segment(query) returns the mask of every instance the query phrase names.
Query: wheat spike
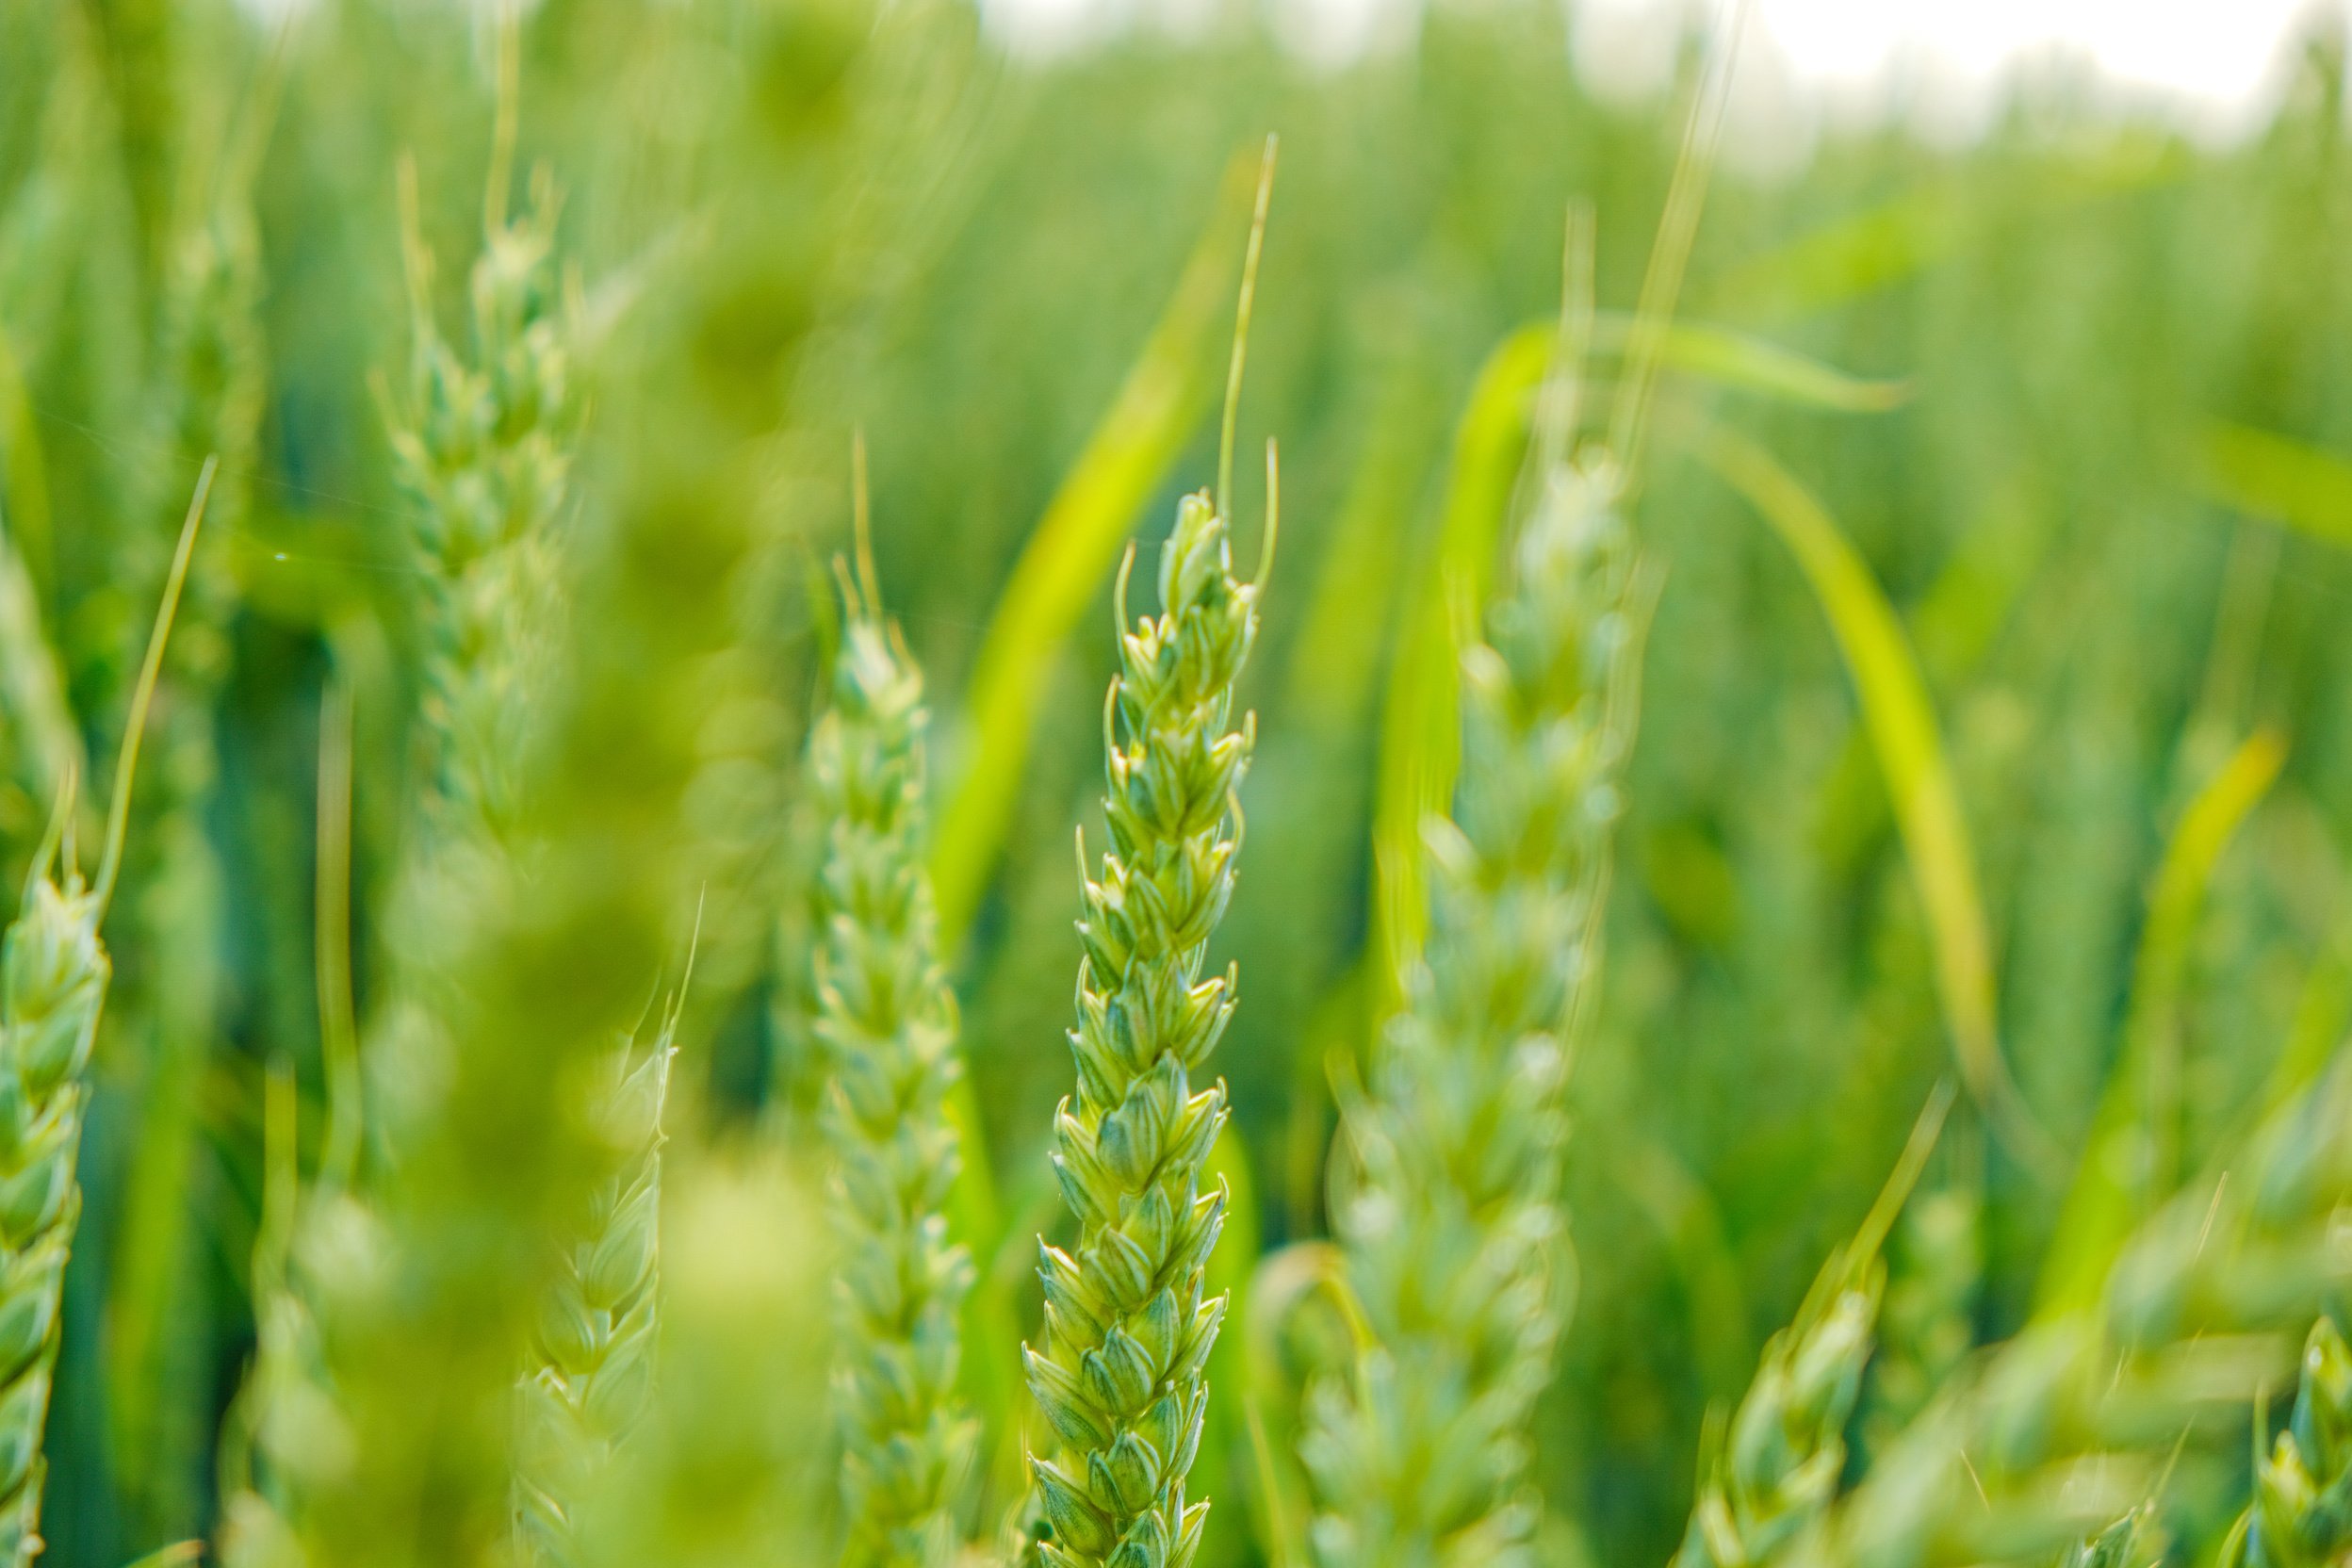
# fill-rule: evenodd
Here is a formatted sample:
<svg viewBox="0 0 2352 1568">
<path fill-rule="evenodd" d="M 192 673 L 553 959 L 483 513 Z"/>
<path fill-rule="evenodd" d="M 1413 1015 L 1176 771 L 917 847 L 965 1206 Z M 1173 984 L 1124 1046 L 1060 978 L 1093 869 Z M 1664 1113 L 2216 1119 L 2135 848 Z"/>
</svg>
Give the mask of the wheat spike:
<svg viewBox="0 0 2352 1568">
<path fill-rule="evenodd" d="M 10 1196 L 0 1207 L 0 1560 L 23 1568 L 41 1550 L 39 1529 L 43 1477 L 42 1436 L 58 1350 L 62 1282 L 82 1204 L 76 1171 L 88 1089 L 85 1078 L 112 968 L 99 931 L 119 877 L 140 742 L 216 468 L 207 461 L 183 525 L 133 698 L 109 814 L 104 857 L 95 881 L 84 881 L 74 851 L 72 782 L 57 802 L 52 827 L 31 868 L 18 915 L 0 941 L 0 1188 Z"/>
<path fill-rule="evenodd" d="M 572 353 L 578 322 L 557 263 L 554 233 L 561 204 L 552 178 L 541 172 L 522 215 L 494 220 L 470 276 L 471 360 L 443 338 L 426 298 L 432 265 L 416 234 L 413 173 L 403 170 L 408 260 L 415 319 L 406 411 L 386 408 L 400 481 L 418 504 L 415 548 L 429 592 L 425 716 L 434 740 L 427 826 L 437 839 L 503 843 L 514 821 L 534 726 L 532 697 L 547 689 L 546 665 L 560 631 L 560 531 L 580 412 Z"/>
<path fill-rule="evenodd" d="M 431 587 L 425 715 L 433 743 L 424 847 L 410 898 L 429 907 L 433 882 L 476 855 L 502 856 L 522 808 L 539 699 L 550 686 L 548 663 L 561 634 L 563 532 L 580 408 L 573 368 L 579 312 L 559 268 L 555 241 L 560 204 L 554 182 L 543 170 L 520 216 L 506 215 L 503 153 L 494 159 L 483 249 L 470 272 L 471 361 L 439 335 L 425 294 L 431 267 L 416 233 L 413 175 L 403 172 L 408 259 L 416 318 L 407 413 L 389 421 L 403 482 L 420 504 L 416 550 Z M 649 1048 L 625 1038 L 614 1047 L 601 1109 L 617 1167 L 600 1185 L 556 1273 L 519 1396 L 523 1409 L 514 1502 L 518 1546 L 528 1559 L 557 1563 L 575 1560 L 574 1511 L 599 1467 L 643 1414 L 651 1380 L 657 1318 L 662 1119 L 678 1018 L 674 1009 Z M 502 60 L 514 41 L 502 34 Z"/>
<path fill-rule="evenodd" d="M 944 1102 L 959 1072 L 955 1003 L 937 955 L 924 808 L 926 714 L 920 674 L 894 627 L 881 620 L 864 530 L 860 461 L 858 574 L 843 574 L 844 629 L 832 675 L 832 701 L 810 739 L 809 772 L 825 839 L 816 888 L 816 1032 L 829 1075 L 823 1121 L 835 1157 L 830 1203 L 842 1246 L 838 1304 L 841 1332 L 833 1379 L 843 1427 L 842 1487 L 847 1562 L 935 1567 L 949 1560 L 957 1541 L 953 1507 L 978 1434 L 954 1393 L 960 1352 L 958 1314 L 973 1275 L 965 1249 L 949 1242 L 941 1207 L 957 1172 L 958 1144 Z"/>
<path fill-rule="evenodd" d="M 1951 1104 L 1950 1087 L 1940 1090 L 1923 1113 L 1889 1181 L 1854 1237 L 1830 1257 L 1788 1328 L 1774 1335 L 1765 1348 L 1757 1371 L 1710 1461 L 1674 1568 L 1747 1568 L 1766 1562 L 1821 1518 L 1837 1495 L 1847 1461 L 1845 1435 L 1872 1350 L 1886 1278 L 1881 1256 L 1886 1238 L 1905 1208 Z"/>
<path fill-rule="evenodd" d="M 2095 1308 L 2039 1321 L 1956 1374 L 1843 1498 L 1772 1559 L 1784 1568 L 1922 1568 L 1965 1562 L 2023 1562 L 2062 1551 L 2146 1502 L 2182 1436 L 2229 1428 L 2293 1358 L 2288 1333 L 2352 1279 L 2352 1262 L 2330 1234 L 2339 1196 L 2352 1178 L 2352 1151 L 2341 1132 L 2352 1111 L 2352 1058 L 2343 1059 L 2325 1080 L 2272 1115 L 2234 1166 L 2187 1188 L 2143 1226 L 2114 1267 Z"/>
<path fill-rule="evenodd" d="M 2313 1325 L 2303 1350 L 2297 1394 L 2291 1418 L 2255 1469 L 2253 1500 L 2233 1527 L 2220 1556 L 2221 1568 L 2321 1568 L 2341 1561 L 2352 1539 L 2352 1351 L 2331 1319 L 2322 1315 Z"/>
<path fill-rule="evenodd" d="M 1192 1088 L 1232 1015 L 1235 972 L 1201 978 L 1205 945 L 1232 895 L 1239 833 L 1233 801 L 1252 749 L 1253 725 L 1232 723 L 1233 688 L 1254 640 L 1263 584 L 1233 578 L 1227 519 L 1206 492 L 1184 498 L 1158 566 L 1161 614 L 1127 628 L 1120 575 L 1120 672 L 1110 690 L 1106 811 L 1111 846 L 1085 888 L 1076 1027 L 1070 1033 L 1078 1086 L 1056 1112 L 1054 1168 L 1081 1232 L 1073 1252 L 1039 1243 L 1047 1310 L 1043 1349 L 1023 1348 L 1029 1385 L 1065 1449 L 1058 1458 L 1032 1457 L 1031 1467 L 1051 1531 L 1038 1547 L 1053 1568 L 1186 1568 L 1198 1551 L 1208 1503 L 1185 1501 L 1184 1483 L 1200 1442 L 1208 1393 L 1203 1373 L 1227 1301 L 1204 1297 L 1204 1266 L 1223 1224 L 1226 1191 L 1201 1191 L 1203 1165 L 1228 1112 L 1223 1081 Z"/>
<path fill-rule="evenodd" d="M 617 1443 L 640 1422 L 650 1400 L 658 1318 L 662 1118 L 674 1052 L 678 1010 L 673 1007 L 650 1047 L 625 1040 L 613 1060 L 617 1079 L 601 1095 L 609 1138 L 625 1162 L 596 1191 L 587 1224 L 567 1250 L 541 1314 L 536 1363 L 523 1384 L 516 1499 L 518 1537 L 532 1559 L 553 1564 L 578 1560 L 575 1511 Z"/>
<path fill-rule="evenodd" d="M 1562 1222 L 1556 1201 L 1572 1017 L 1594 973 L 1592 944 L 1626 740 L 1625 698 L 1639 636 L 1634 548 L 1612 465 L 1558 465 L 1516 547 L 1516 591 L 1494 612 L 1490 638 L 1462 654 L 1463 766 L 1453 817 L 1426 825 L 1432 925 L 1424 960 L 1406 976 L 1406 1004 L 1345 1128 L 1358 1180 L 1335 1217 L 1351 1282 L 1375 1339 L 1350 1379 L 1316 1390 L 1303 1452 L 1321 1500 L 1314 1542 L 1326 1563 L 1522 1561 L 1536 1512 L 1527 1487 L 1526 1417 L 1548 1376 L 1560 1309 L 1549 1266 Z"/>
</svg>

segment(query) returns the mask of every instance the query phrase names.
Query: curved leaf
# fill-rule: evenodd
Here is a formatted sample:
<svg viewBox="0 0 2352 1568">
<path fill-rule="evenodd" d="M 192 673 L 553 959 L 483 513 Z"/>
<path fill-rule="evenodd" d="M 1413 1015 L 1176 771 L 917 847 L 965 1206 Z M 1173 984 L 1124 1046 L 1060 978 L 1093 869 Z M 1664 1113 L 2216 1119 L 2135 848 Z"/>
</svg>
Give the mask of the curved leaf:
<svg viewBox="0 0 2352 1568">
<path fill-rule="evenodd" d="M 2208 497 L 2243 513 L 2280 522 L 2323 543 L 2352 548 L 2352 462 L 2296 439 L 2246 425 L 2217 420 L 2206 431 L 2199 481 Z"/>
<path fill-rule="evenodd" d="M 2056 1147 L 2019 1095 L 2000 1050 L 1990 939 L 1967 826 L 1926 683 L 1898 617 L 1872 573 L 1819 500 L 1762 449 L 1742 438 L 1722 432 L 1705 443 L 1707 459 L 1760 514 L 1788 547 L 1824 612 L 1857 694 L 1932 936 L 1940 997 L 1961 1077 L 2006 1148 L 2032 1168 L 2056 1179 L 2062 1164 Z"/>
<path fill-rule="evenodd" d="M 2285 760 L 2284 743 L 2277 733 L 2262 729 L 2246 740 L 2189 803 L 2168 842 L 2148 894 L 2148 912 L 2137 953 L 2122 1045 L 2109 1075 L 2035 1293 L 2038 1308 L 2062 1312 L 2093 1300 L 2131 1230 L 2168 1196 L 2174 1185 L 2181 1086 L 2181 1003 L 2189 951 L 2216 865 L 2240 826 L 2268 792 Z"/>
</svg>

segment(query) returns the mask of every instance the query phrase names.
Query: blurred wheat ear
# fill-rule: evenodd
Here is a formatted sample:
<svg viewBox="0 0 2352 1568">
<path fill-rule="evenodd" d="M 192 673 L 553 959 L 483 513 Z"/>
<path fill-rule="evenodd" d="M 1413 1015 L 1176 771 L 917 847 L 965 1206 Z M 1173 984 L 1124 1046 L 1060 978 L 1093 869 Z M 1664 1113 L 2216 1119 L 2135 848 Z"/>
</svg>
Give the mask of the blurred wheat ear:
<svg viewBox="0 0 2352 1568">
<path fill-rule="evenodd" d="M 835 1382 L 844 1438 L 841 1476 L 849 1563 L 940 1568 L 961 1544 L 956 1511 L 980 1433 L 954 1392 L 961 1351 L 959 1315 L 973 1274 L 965 1248 L 950 1240 L 944 1207 L 957 1174 L 960 1150 L 946 1099 L 960 1076 L 955 1002 L 938 955 L 938 919 L 926 862 L 926 728 L 922 677 L 895 626 L 884 620 L 872 556 L 861 438 L 856 451 L 857 568 L 839 571 L 844 621 L 825 710 L 810 740 L 808 769 L 825 847 L 816 883 L 818 1034 L 829 1071 L 824 1120 L 833 1152 L 832 1208 L 842 1249 Z"/>
</svg>

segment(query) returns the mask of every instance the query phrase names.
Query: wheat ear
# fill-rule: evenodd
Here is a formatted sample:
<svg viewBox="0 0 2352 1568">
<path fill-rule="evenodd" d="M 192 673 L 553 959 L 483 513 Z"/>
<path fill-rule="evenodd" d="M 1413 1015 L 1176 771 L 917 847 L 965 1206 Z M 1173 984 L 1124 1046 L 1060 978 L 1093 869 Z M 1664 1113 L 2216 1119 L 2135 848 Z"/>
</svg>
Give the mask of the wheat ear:
<svg viewBox="0 0 2352 1568">
<path fill-rule="evenodd" d="M 1463 761 L 1454 816 L 1424 826 L 1433 906 L 1426 957 L 1405 976 L 1406 1004 L 1344 1129 L 1357 1179 L 1334 1215 L 1351 1284 L 1374 1338 L 1352 1375 L 1315 1392 L 1303 1453 L 1321 1505 L 1313 1533 L 1318 1555 L 1331 1565 L 1441 1560 L 1515 1560 L 1533 1527 L 1525 1423 L 1547 1375 L 1560 1311 L 1548 1263 L 1562 1228 L 1557 1194 L 1572 1012 L 1590 985 L 1641 618 L 1631 534 L 1620 506 L 1618 472 L 1606 462 L 1557 465 L 1516 546 L 1516 591 L 1494 612 L 1491 638 L 1462 654 Z"/>
<path fill-rule="evenodd" d="M 1674 1568 L 1746 1568 L 1772 1560 L 1785 1545 L 1818 1521 L 1836 1497 L 1847 1462 L 1845 1436 L 1873 1345 L 1886 1273 L 1880 1257 L 1886 1236 L 1905 1206 L 1952 1102 L 1948 1086 L 1931 1100 L 1885 1189 L 1854 1237 L 1828 1260 L 1789 1327 L 1767 1343 L 1756 1373 L 1713 1454 Z"/>
<path fill-rule="evenodd" d="M 39 1522 L 44 1475 L 42 1437 L 59 1344 L 61 1286 L 82 1203 L 76 1169 L 88 1088 L 84 1079 L 112 969 L 99 932 L 119 874 L 139 743 L 215 470 L 207 461 L 182 529 L 133 700 L 114 788 L 104 858 L 95 883 L 84 881 L 73 849 L 74 792 L 69 781 L 28 876 L 19 914 L 0 942 L 0 1560 L 23 1568 L 41 1551 Z"/>
<path fill-rule="evenodd" d="M 842 1242 L 834 1386 L 843 1428 L 842 1492 L 848 1563 L 935 1568 L 950 1560 L 957 1542 L 953 1505 L 978 1435 L 954 1393 L 960 1350 L 958 1314 L 973 1275 L 965 1249 L 950 1243 L 941 1209 L 958 1168 L 957 1137 L 943 1107 L 958 1073 L 956 1006 L 937 953 L 936 918 L 926 863 L 924 709 L 922 677 L 895 628 L 882 619 L 867 538 L 861 443 L 858 466 L 858 572 L 841 574 L 844 627 L 831 678 L 831 702 L 809 742 L 809 774 L 825 841 L 815 889 L 817 1034 L 829 1074 L 823 1119 L 835 1159 L 830 1205 Z"/>
<path fill-rule="evenodd" d="M 578 310 L 558 266 L 554 243 L 561 200 L 544 171 L 533 180 L 529 208 L 513 220 L 495 213 L 470 276 L 471 361 L 441 336 L 429 305 L 431 261 L 418 236 L 414 172 L 404 165 L 401 182 L 405 248 L 415 324 L 405 409 L 380 394 L 401 482 L 417 502 L 415 547 L 428 591 L 424 715 L 434 743 L 426 826 L 436 838 L 502 843 L 514 822 L 533 727 L 532 699 L 548 686 L 545 666 L 560 629 L 560 521 L 566 502 L 580 403 L 573 363 Z"/>
<path fill-rule="evenodd" d="M 2344 1059 L 2325 1080 L 2271 1116 L 2235 1166 L 2186 1189 L 2145 1224 L 2111 1270 L 2096 1307 L 2038 1322 L 1956 1374 L 1845 1496 L 1773 1559 L 1783 1568 L 1923 1568 L 1932 1564 L 2030 1561 L 2058 1551 L 2145 1503 L 2182 1434 L 2241 1418 L 2293 1356 L 2287 1325 L 2306 1323 L 2352 1280 L 2352 1261 L 2331 1233 L 2341 1194 L 2352 1180 L 2352 1142 L 2341 1135 L 2352 1111 L 2352 1058 Z"/>
<path fill-rule="evenodd" d="M 1251 752 L 1254 725 L 1232 722 L 1233 687 L 1255 636 L 1263 582 L 1233 578 L 1227 518 L 1206 492 L 1185 497 L 1158 564 L 1162 614 L 1127 629 L 1124 567 L 1119 581 L 1120 663 L 1106 710 L 1108 852 L 1084 890 L 1076 1026 L 1070 1035 L 1078 1083 L 1055 1114 L 1054 1170 L 1081 1231 L 1073 1252 L 1039 1243 L 1046 1304 L 1044 1348 L 1022 1350 L 1030 1389 L 1066 1448 L 1058 1458 L 1032 1457 L 1031 1467 L 1051 1530 L 1039 1549 L 1053 1568 L 1187 1568 L 1198 1549 L 1208 1504 L 1185 1502 L 1184 1483 L 1199 1445 L 1208 1395 L 1203 1372 L 1227 1300 L 1204 1298 L 1204 1267 L 1223 1224 L 1226 1190 L 1201 1191 L 1204 1163 L 1228 1113 L 1223 1082 L 1192 1088 L 1233 1013 L 1235 971 L 1201 978 L 1205 945 L 1232 895 L 1239 837 L 1234 796 Z"/>
<path fill-rule="evenodd" d="M 563 1565 L 579 1560 L 576 1510 L 618 1442 L 639 1424 L 650 1400 L 658 1319 L 662 1122 L 679 1009 L 674 1004 L 649 1048 L 626 1039 L 613 1056 L 614 1080 L 601 1099 L 606 1133 L 625 1163 L 597 1188 L 587 1223 L 565 1253 L 542 1309 L 533 1366 L 524 1382 L 515 1491 L 518 1542 L 526 1560 Z"/>
<path fill-rule="evenodd" d="M 2163 1532 L 2154 1525 L 2154 1508 L 2151 1501 L 2131 1510 L 2099 1531 L 2086 1536 L 2070 1545 L 2059 1560 L 2059 1568 L 2152 1568 L 2165 1560 Z"/>
<path fill-rule="evenodd" d="M 2256 1466 L 2252 1501 L 2234 1525 L 2219 1558 L 2220 1568 L 2325 1568 L 2342 1561 L 2352 1540 L 2352 1351 L 2331 1319 L 2322 1315 L 2314 1324 L 2304 1347 L 2296 1397 L 2290 1421 Z"/>
</svg>

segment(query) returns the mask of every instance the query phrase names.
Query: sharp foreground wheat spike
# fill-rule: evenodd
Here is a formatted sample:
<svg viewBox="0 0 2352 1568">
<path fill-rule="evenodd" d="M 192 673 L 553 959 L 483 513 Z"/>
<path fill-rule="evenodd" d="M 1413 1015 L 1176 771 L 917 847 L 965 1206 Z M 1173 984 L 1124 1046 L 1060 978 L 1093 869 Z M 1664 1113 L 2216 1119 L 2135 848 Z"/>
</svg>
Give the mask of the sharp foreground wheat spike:
<svg viewBox="0 0 2352 1568">
<path fill-rule="evenodd" d="M 836 1395 L 845 1429 L 842 1478 L 849 1562 L 933 1566 L 947 1561 L 957 1543 L 952 1505 L 977 1435 L 954 1394 L 959 1354 L 958 1314 L 973 1275 L 964 1249 L 950 1244 L 940 1210 L 958 1168 L 958 1144 L 944 1103 L 959 1071 L 955 1004 L 936 951 L 936 922 L 926 861 L 924 712 L 921 676 L 893 628 L 880 621 L 870 577 L 845 587 L 846 623 L 832 677 L 832 703 L 810 739 L 810 773 L 825 841 L 815 889 L 817 1036 L 824 1044 L 830 1083 L 824 1117 L 837 1165 L 831 1202 L 842 1238 Z"/>
<path fill-rule="evenodd" d="M 1956 1377 L 1822 1520 L 1775 1556 L 1784 1568 L 1936 1568 L 1949 1563 L 2028 1562 L 2059 1551 L 2145 1502 L 2169 1451 L 2193 1429 L 2232 1425 L 2292 1358 L 2286 1326 L 2311 1320 L 2322 1301 L 2352 1281 L 2352 1259 L 2329 1233 L 2339 1198 L 2352 1181 L 2352 1142 L 2342 1135 L 2352 1110 L 2352 1058 L 2344 1059 L 2326 1080 L 2272 1117 L 2237 1168 L 2186 1190 L 2143 1227 L 2114 1268 L 2098 1309 L 2037 1323 Z"/>
<path fill-rule="evenodd" d="M 1625 738 L 1622 705 L 1638 645 L 1633 544 L 1610 466 L 1558 466 L 1517 544 L 1517 589 L 1493 614 L 1492 640 L 1462 656 L 1463 762 L 1454 819 L 1427 825 L 1433 907 L 1426 959 L 1406 977 L 1407 1001 L 1345 1131 L 1359 1179 L 1335 1210 L 1348 1275 L 1375 1340 L 1349 1380 L 1315 1391 L 1303 1453 L 1318 1493 L 1315 1550 L 1327 1564 L 1523 1561 L 1536 1512 L 1527 1484 L 1528 1412 L 1547 1379 L 1560 1310 L 1550 1263 L 1561 1225 L 1557 1192 L 1571 1015 L 1594 973 L 1592 951 Z"/>
<path fill-rule="evenodd" d="M 1112 684 L 1105 806 L 1111 846 L 1085 890 L 1076 1026 L 1070 1034 L 1078 1087 L 1056 1111 L 1054 1169 L 1081 1229 L 1074 1253 L 1041 1244 L 1046 1349 L 1022 1351 L 1030 1387 L 1065 1447 L 1060 1457 L 1030 1462 L 1052 1534 L 1039 1546 L 1054 1568 L 1187 1568 L 1198 1549 L 1208 1504 L 1185 1504 L 1184 1483 L 1200 1442 L 1208 1394 L 1203 1373 L 1227 1298 L 1203 1299 L 1205 1265 L 1222 1226 L 1227 1193 L 1200 1190 L 1205 1160 L 1228 1112 L 1224 1084 L 1191 1087 L 1232 1016 L 1235 972 L 1201 979 L 1204 946 L 1231 897 L 1239 838 L 1233 798 L 1251 752 L 1253 725 L 1232 726 L 1233 687 L 1254 640 L 1262 584 L 1233 579 L 1227 521 L 1205 492 L 1184 498 L 1159 563 L 1160 616 L 1126 630 L 1121 576 L 1121 672 Z"/>
<path fill-rule="evenodd" d="M 2292 1418 L 2255 1470 L 2253 1501 L 2234 1526 L 2220 1555 L 2220 1568 L 2325 1568 L 2342 1561 L 2352 1540 L 2352 1353 L 2331 1319 L 2322 1315 L 2313 1325 L 2304 1349 L 2298 1389 Z"/>
<path fill-rule="evenodd" d="M 574 1512 L 616 1442 L 638 1424 L 648 1403 L 654 1366 L 659 1278 L 662 1118 L 674 1050 L 675 1011 L 649 1051 L 627 1045 L 615 1065 L 619 1077 L 604 1097 L 611 1137 L 627 1163 L 597 1193 L 590 1222 L 567 1253 L 542 1313 L 537 1364 L 526 1382 L 516 1492 L 518 1536 L 527 1555 L 546 1563 L 569 1563 L 578 1558 Z"/>
</svg>

